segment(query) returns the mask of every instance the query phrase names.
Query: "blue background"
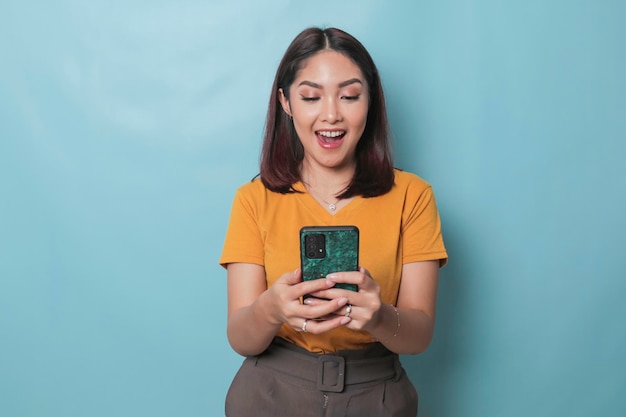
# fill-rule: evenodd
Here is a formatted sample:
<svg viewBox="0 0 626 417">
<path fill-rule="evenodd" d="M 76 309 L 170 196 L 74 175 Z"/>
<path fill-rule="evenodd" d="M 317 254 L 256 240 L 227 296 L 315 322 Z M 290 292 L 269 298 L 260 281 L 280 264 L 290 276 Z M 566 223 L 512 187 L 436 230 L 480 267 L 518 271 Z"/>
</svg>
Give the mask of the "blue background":
<svg viewBox="0 0 626 417">
<path fill-rule="evenodd" d="M 434 184 L 451 261 L 442 271 L 436 338 L 427 353 L 403 360 L 421 395 L 420 417 L 626 416 L 625 304 L 626 120 L 626 4 L 622 1 L 353 1 L 75 1 L 36 2 L 2 1 L 0 8 L 0 413 L 3 417 L 222 416 L 225 392 L 241 360 L 226 344 L 226 273 L 217 265 L 234 190 L 256 174 L 265 111 L 276 66 L 291 39 L 307 25 L 339 26 L 363 41 L 378 64 L 386 90 L 398 166 L 417 173 Z"/>
</svg>

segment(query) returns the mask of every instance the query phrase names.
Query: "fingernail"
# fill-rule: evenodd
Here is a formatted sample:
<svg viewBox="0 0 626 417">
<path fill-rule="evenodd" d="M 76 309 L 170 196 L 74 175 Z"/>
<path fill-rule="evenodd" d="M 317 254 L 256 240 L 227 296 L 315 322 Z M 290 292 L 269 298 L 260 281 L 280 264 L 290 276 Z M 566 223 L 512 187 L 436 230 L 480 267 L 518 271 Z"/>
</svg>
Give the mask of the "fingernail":
<svg viewBox="0 0 626 417">
<path fill-rule="evenodd" d="M 336 279 L 337 277 L 338 276 L 333 273 L 330 274 L 326 276 L 328 277 L 325 278 L 332 280 Z"/>
<path fill-rule="evenodd" d="M 313 304 L 312 303 L 312 300 L 308 299 L 305 299 L 304 302 L 304 304 L 309 305 Z"/>
<path fill-rule="evenodd" d="M 331 287 L 335 285 L 336 283 L 328 279 L 326 279 L 326 281 L 327 285 L 331 286 Z"/>
<path fill-rule="evenodd" d="M 340 322 L 343 326 L 344 325 L 350 322 L 351 320 L 351 318 L 350 317 L 346 317 L 344 316 Z"/>
<path fill-rule="evenodd" d="M 338 300 L 338 304 L 340 307 L 345 305 L 346 303 L 347 305 L 348 299 L 346 298 L 341 298 Z"/>
</svg>

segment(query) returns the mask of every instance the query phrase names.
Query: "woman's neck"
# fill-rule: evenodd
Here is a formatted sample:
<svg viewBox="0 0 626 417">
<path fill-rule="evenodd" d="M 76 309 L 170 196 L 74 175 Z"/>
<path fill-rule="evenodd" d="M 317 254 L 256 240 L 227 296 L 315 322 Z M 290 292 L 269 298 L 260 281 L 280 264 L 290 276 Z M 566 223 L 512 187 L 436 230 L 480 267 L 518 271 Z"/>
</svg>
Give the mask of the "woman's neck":
<svg viewBox="0 0 626 417">
<path fill-rule="evenodd" d="M 349 167 L 338 169 L 324 169 L 318 168 L 316 169 L 309 164 L 303 162 L 300 172 L 302 181 L 307 187 L 312 188 L 319 194 L 326 196 L 334 196 L 342 193 L 348 187 L 354 177 L 355 167 Z"/>
</svg>

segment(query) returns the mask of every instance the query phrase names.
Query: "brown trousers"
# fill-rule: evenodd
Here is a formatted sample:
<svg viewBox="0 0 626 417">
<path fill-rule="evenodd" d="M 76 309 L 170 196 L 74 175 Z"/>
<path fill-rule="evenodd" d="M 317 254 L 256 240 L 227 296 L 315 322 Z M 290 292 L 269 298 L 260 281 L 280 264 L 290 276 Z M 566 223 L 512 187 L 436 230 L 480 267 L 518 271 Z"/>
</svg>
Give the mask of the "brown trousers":
<svg viewBox="0 0 626 417">
<path fill-rule="evenodd" d="M 226 398 L 226 417 L 417 417 L 417 393 L 401 365 L 398 356 L 378 343 L 366 349 L 355 351 L 340 351 L 335 355 L 317 355 L 277 338 L 262 355 L 246 358 L 231 385 Z"/>
</svg>

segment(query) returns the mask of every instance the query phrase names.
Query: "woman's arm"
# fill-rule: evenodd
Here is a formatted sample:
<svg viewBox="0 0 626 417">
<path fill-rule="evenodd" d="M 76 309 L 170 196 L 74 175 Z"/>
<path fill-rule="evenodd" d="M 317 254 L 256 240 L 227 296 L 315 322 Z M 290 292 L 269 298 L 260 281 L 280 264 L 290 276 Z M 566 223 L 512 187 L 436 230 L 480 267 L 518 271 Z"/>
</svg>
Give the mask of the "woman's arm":
<svg viewBox="0 0 626 417">
<path fill-rule="evenodd" d="M 227 266 L 228 280 L 228 318 L 227 335 L 232 348 L 238 353 L 244 356 L 259 354 L 267 348 L 280 327 L 281 323 L 271 319 L 262 309 L 259 299 L 267 289 L 264 269 L 261 265 L 242 263 L 232 263 Z"/>
<path fill-rule="evenodd" d="M 380 287 L 364 267 L 357 272 L 343 272 L 330 274 L 327 279 L 336 282 L 358 284 L 359 291 L 355 293 L 335 288 L 319 292 L 318 296 L 327 298 L 346 297 L 351 305 L 350 312 L 351 321 L 346 324 L 348 328 L 367 331 L 390 350 L 399 354 L 416 354 L 425 351 L 432 339 L 434 329 L 439 265 L 439 261 L 423 261 L 403 265 L 401 281 L 396 308 L 381 301 Z M 346 306 L 333 313 L 343 317 L 349 313 Z M 318 301 L 310 301 L 313 305 Z"/>
<path fill-rule="evenodd" d="M 304 319 L 314 319 L 326 316 L 346 304 L 347 298 L 328 301 L 315 306 L 301 305 L 300 298 L 305 294 L 328 289 L 335 284 L 328 280 L 301 281 L 301 274 L 299 270 L 283 274 L 268 290 L 264 267 L 256 264 L 240 263 L 232 263 L 227 266 L 228 276 L 228 318 L 227 333 L 229 342 L 234 350 L 244 356 L 253 356 L 261 353 L 268 347 L 284 322 L 297 330 L 301 330 Z M 312 322 L 306 327 L 309 333 L 321 333 L 345 324 L 345 316 L 321 322 Z"/>
<path fill-rule="evenodd" d="M 434 331 L 439 270 L 439 261 L 426 261 L 424 262 L 416 262 L 403 265 L 401 282 L 396 310 L 391 305 L 382 304 L 378 312 L 378 319 L 374 321 L 368 331 L 389 349 L 400 354 L 417 354 L 426 350 L 432 339 Z"/>
</svg>

